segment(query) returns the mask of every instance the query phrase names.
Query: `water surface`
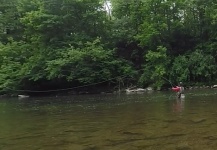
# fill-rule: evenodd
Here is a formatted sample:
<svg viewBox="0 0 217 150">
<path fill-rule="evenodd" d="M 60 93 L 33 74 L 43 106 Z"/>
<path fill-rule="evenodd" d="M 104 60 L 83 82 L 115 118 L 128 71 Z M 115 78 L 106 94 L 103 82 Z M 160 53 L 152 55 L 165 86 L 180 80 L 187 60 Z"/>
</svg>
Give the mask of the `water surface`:
<svg viewBox="0 0 217 150">
<path fill-rule="evenodd" d="M 177 100 L 172 92 L 157 92 L 138 94 L 117 94 L 72 96 L 62 97 L 52 97 L 21 99 L 16 98 L 10 99 L 0 99 L 0 150 L 156 150 L 175 150 L 173 149 L 184 150 L 192 149 L 199 150 L 217 150 L 217 89 L 208 89 L 206 90 L 198 90 L 186 91 L 186 95 L 185 99 Z"/>
</svg>

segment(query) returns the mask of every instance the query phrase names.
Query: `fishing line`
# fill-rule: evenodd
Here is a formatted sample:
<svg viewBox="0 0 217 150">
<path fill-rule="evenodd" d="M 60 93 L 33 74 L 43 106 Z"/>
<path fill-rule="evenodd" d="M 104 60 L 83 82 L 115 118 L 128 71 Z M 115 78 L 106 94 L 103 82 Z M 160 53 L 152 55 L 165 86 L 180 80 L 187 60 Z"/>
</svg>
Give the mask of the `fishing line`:
<svg viewBox="0 0 217 150">
<path fill-rule="evenodd" d="M 39 90 L 16 90 L 8 87 L 4 87 L 7 89 L 13 91 L 19 92 L 23 92 L 38 93 L 46 93 L 53 92 L 64 91 L 76 89 L 80 88 L 85 87 L 96 85 L 107 82 L 112 80 L 117 79 L 121 77 L 121 78 L 125 78 L 129 76 L 127 75 L 121 75 L 123 76 L 119 76 L 112 78 L 111 78 L 107 80 L 95 83 L 89 84 L 84 85 L 75 87 L 62 89 L 48 90 L 43 90 L 45 91 Z M 171 81 L 163 77 L 162 78 L 170 83 L 171 87 L 173 87 L 173 85 Z M 145 69 L 140 69 L 137 71 L 143 70 Z"/>
<path fill-rule="evenodd" d="M 172 89 L 175 85 L 172 83 L 172 82 L 164 77 L 162 77 L 162 78 L 170 83 Z M 169 97 L 169 101 L 173 95 L 172 93 Z"/>
<path fill-rule="evenodd" d="M 170 83 L 171 87 L 174 87 L 174 84 L 169 80 L 163 77 L 162 78 Z"/>
<path fill-rule="evenodd" d="M 91 86 L 103 83 L 116 79 L 121 78 L 119 77 L 125 78 L 129 76 L 125 75 L 122 75 L 124 76 L 119 76 L 112 78 L 111 78 L 107 80 L 95 83 L 89 84 L 84 85 L 75 87 L 62 89 L 50 90 L 40 91 L 42 90 L 15 90 L 8 87 L 4 87 L 7 89 L 12 90 L 10 91 L 23 92 L 38 93 L 46 93 L 53 92 L 64 91 L 76 89 L 80 88 L 85 87 Z"/>
</svg>

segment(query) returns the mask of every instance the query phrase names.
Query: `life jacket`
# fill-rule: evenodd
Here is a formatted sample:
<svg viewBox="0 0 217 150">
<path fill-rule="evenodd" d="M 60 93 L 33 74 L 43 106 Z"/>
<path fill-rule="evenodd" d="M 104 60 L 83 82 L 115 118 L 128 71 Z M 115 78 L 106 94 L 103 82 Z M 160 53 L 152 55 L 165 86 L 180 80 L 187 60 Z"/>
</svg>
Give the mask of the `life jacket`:
<svg viewBox="0 0 217 150">
<path fill-rule="evenodd" d="M 176 87 L 172 87 L 172 90 L 175 92 L 180 92 L 181 88 L 182 87 L 177 86 Z"/>
</svg>

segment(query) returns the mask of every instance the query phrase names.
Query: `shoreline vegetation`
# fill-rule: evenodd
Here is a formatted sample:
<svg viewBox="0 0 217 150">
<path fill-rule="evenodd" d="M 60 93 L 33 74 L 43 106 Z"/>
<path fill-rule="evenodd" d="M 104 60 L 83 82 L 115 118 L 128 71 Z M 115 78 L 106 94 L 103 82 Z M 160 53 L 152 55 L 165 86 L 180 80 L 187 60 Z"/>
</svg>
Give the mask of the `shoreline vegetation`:
<svg viewBox="0 0 217 150">
<path fill-rule="evenodd" d="M 139 94 L 148 92 L 161 91 L 170 91 L 172 92 L 171 88 L 165 88 L 158 90 L 160 89 L 153 89 L 152 87 L 142 88 L 138 88 L 135 86 L 136 87 L 117 89 L 119 90 L 112 88 L 114 89 L 108 89 L 106 90 L 102 88 L 101 90 L 92 89 L 91 91 L 85 90 L 80 90 L 74 91 L 76 90 L 71 90 L 67 92 L 57 93 L 59 92 L 48 94 L 40 94 L 32 95 L 32 93 L 22 94 L 15 93 L 11 94 L 6 94 L 0 95 L 0 98 L 9 97 L 17 97 L 21 99 L 38 96 L 46 96 L 48 95 L 57 97 L 58 96 L 78 95 L 84 95 L 99 94 L 103 94 L 101 95 L 108 94 L 116 94 L 120 93 L 133 94 Z M 208 86 L 202 85 L 204 86 L 184 86 L 185 90 L 189 90 L 206 89 L 217 89 L 217 85 Z"/>
<path fill-rule="evenodd" d="M 7 1 L 1 1 L 0 12 L 0 95 L 34 95 L 32 96 L 67 94 L 104 93 L 124 90 L 128 87 L 134 85 L 141 88 L 140 90 L 150 87 L 155 90 L 166 90 L 175 84 L 182 82 L 186 84 L 186 87 L 203 87 L 217 85 L 217 20 L 216 13 L 217 9 L 214 1 L 190 0 L 192 1 L 173 0 L 169 1 L 161 0 L 109 0 L 105 1 L 99 0 L 50 0 L 46 1 L 30 0 L 9 0 Z"/>
</svg>

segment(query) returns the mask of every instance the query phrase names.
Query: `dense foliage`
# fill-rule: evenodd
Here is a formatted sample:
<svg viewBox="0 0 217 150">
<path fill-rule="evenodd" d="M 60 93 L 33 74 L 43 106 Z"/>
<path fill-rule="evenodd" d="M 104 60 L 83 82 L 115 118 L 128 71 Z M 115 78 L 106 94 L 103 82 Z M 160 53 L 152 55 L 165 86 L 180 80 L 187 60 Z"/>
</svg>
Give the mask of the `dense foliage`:
<svg viewBox="0 0 217 150">
<path fill-rule="evenodd" d="M 123 83 L 137 84 L 141 86 L 151 86 L 158 88 L 169 84 L 168 80 L 174 83 L 181 81 L 188 84 L 199 83 L 210 84 L 216 81 L 217 73 L 217 7 L 215 0 L 191 0 L 187 1 L 181 0 L 45 0 L 0 0 L 0 83 L 0 91 L 6 92 L 31 89 L 32 90 L 49 90 L 53 89 L 75 87 L 89 84 L 104 83 L 104 86 L 112 83 L 114 86 Z"/>
</svg>

